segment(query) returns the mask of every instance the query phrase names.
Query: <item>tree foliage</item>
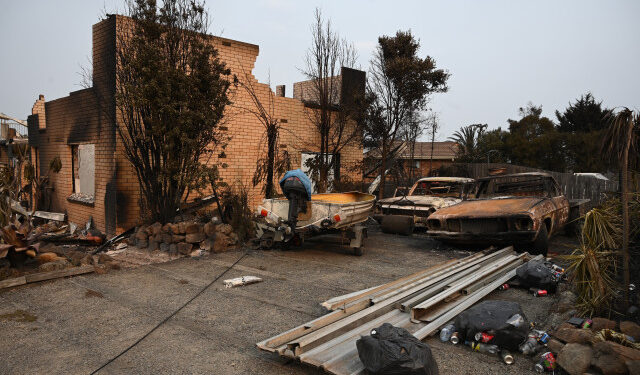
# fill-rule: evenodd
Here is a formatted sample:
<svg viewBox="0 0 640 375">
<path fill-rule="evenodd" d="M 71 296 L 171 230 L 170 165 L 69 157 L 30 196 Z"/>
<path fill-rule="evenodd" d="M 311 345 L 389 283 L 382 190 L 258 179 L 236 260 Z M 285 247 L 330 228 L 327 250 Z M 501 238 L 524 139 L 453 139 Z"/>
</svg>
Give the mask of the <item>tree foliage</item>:
<svg viewBox="0 0 640 375">
<path fill-rule="evenodd" d="M 365 125 L 365 135 L 369 140 L 369 144 L 375 144 L 381 155 L 381 165 L 380 170 L 381 180 L 379 194 L 383 198 L 388 154 L 394 144 L 404 132 L 403 128 L 410 124 L 416 113 L 426 109 L 429 96 L 434 93 L 447 91 L 447 81 L 450 75 L 444 69 L 437 69 L 435 60 L 429 56 L 422 58 L 418 56 L 420 44 L 409 31 L 398 31 L 395 36 L 383 36 L 378 39 L 378 45 L 371 63 L 367 88 L 368 105 Z"/>
<path fill-rule="evenodd" d="M 230 72 L 219 59 L 217 51 L 208 40 L 208 17 L 202 2 L 186 0 L 168 0 L 159 4 L 154 0 L 136 0 L 128 4 L 128 14 L 134 21 L 133 32 L 122 31 L 118 36 L 117 63 L 116 107 L 121 123 L 117 128 L 127 157 L 135 169 L 144 203 L 152 219 L 165 222 L 174 216 L 177 209 L 190 190 L 202 188 L 216 179 L 217 168 L 209 166 L 215 147 L 223 147 L 226 139 L 219 129 L 225 108 L 230 102 L 227 95 L 230 84 L 228 76 Z"/>
</svg>

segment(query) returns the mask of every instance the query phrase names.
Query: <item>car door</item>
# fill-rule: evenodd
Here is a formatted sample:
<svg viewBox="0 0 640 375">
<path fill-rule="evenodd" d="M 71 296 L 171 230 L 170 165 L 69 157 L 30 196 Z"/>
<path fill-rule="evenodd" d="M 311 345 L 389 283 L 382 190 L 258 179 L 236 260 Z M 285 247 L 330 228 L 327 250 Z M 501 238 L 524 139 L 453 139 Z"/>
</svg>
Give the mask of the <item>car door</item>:
<svg viewBox="0 0 640 375">
<path fill-rule="evenodd" d="M 550 193 L 554 208 L 551 232 L 556 232 L 562 228 L 566 224 L 569 214 L 569 202 L 565 195 L 562 192 L 555 180 L 550 179 Z"/>
</svg>

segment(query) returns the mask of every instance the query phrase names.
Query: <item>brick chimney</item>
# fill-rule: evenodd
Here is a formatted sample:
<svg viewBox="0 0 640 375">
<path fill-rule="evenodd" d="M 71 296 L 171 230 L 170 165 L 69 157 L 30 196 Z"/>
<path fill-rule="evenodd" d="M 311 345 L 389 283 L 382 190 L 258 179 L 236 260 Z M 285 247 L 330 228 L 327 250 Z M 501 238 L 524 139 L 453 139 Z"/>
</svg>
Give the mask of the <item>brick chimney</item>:
<svg viewBox="0 0 640 375">
<path fill-rule="evenodd" d="M 285 97 L 285 90 L 286 86 L 284 85 L 277 85 L 275 90 L 276 96 L 281 97 Z"/>
</svg>

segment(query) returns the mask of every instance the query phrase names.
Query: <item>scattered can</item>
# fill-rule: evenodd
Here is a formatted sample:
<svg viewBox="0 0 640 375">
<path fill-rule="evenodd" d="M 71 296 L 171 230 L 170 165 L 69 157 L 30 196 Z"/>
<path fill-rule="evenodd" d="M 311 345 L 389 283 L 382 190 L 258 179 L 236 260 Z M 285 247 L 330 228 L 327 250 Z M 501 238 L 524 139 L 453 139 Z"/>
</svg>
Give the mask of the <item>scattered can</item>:
<svg viewBox="0 0 640 375">
<path fill-rule="evenodd" d="M 514 363 L 514 358 L 512 354 L 508 351 L 504 350 L 500 350 L 500 355 L 502 359 L 505 364 L 510 365 Z"/>
<path fill-rule="evenodd" d="M 454 332 L 451 336 L 450 340 L 452 344 L 456 345 L 459 344 L 460 341 L 459 334 L 458 332 Z"/>
<path fill-rule="evenodd" d="M 541 289 L 533 292 L 533 295 L 537 297 L 546 296 L 548 294 L 546 290 Z"/>
<path fill-rule="evenodd" d="M 552 267 L 553 270 L 558 272 L 563 273 L 565 272 L 565 269 L 555 264 L 553 264 Z"/>
<path fill-rule="evenodd" d="M 505 290 L 506 290 L 510 288 L 510 285 L 506 283 L 504 284 L 503 284 L 497 289 L 502 291 Z"/>
<path fill-rule="evenodd" d="M 531 355 L 535 353 L 538 348 L 538 340 L 536 336 L 534 335 L 530 335 L 525 343 L 521 345 L 519 349 L 525 355 Z"/>
<path fill-rule="evenodd" d="M 591 319 L 585 319 L 582 324 L 581 327 L 583 329 L 587 329 L 591 327 L 592 323 L 593 323 Z"/>
<path fill-rule="evenodd" d="M 495 335 L 493 335 L 483 332 L 481 336 L 481 341 L 484 343 L 488 343 L 493 340 L 494 336 Z"/>
<path fill-rule="evenodd" d="M 538 342 L 539 342 L 542 344 L 547 344 L 550 339 L 550 336 L 545 332 L 541 332 L 538 338 Z"/>
<path fill-rule="evenodd" d="M 539 361 L 535 364 L 534 368 L 536 372 L 543 372 L 547 371 L 550 372 L 555 370 L 556 366 L 556 359 L 552 352 L 547 352 L 542 354 Z"/>
</svg>

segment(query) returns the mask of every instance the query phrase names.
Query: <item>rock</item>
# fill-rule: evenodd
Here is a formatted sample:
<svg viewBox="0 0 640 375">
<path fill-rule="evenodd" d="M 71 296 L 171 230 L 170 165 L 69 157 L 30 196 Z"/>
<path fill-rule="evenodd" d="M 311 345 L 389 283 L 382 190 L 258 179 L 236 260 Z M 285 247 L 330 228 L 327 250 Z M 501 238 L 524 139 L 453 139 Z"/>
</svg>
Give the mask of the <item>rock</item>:
<svg viewBox="0 0 640 375">
<path fill-rule="evenodd" d="M 577 343 L 590 344 L 593 334 L 590 330 L 586 329 L 570 328 L 564 328 L 554 332 L 553 335 L 556 338 L 566 343 Z"/>
<path fill-rule="evenodd" d="M 159 222 L 155 222 L 155 223 L 149 226 L 147 230 L 147 232 L 151 235 L 157 235 L 161 233 L 162 229 L 162 224 Z"/>
<path fill-rule="evenodd" d="M 121 250 L 126 248 L 129 246 L 126 243 L 122 242 L 118 244 L 115 249 L 117 250 Z"/>
<path fill-rule="evenodd" d="M 180 222 L 182 223 L 176 223 L 171 225 L 171 230 L 172 234 L 184 234 L 185 232 L 185 227 L 184 223 Z"/>
<path fill-rule="evenodd" d="M 630 321 L 624 321 L 620 323 L 620 331 L 625 334 L 630 336 L 633 337 L 636 342 L 640 340 L 640 325 Z"/>
<path fill-rule="evenodd" d="M 165 233 L 170 233 L 171 231 L 171 224 L 169 223 L 162 225 L 162 232 Z"/>
<path fill-rule="evenodd" d="M 145 240 L 138 239 L 136 242 L 136 247 L 141 248 L 139 249 L 144 249 L 148 247 L 148 242 L 145 238 Z"/>
<path fill-rule="evenodd" d="M 191 251 L 193 247 L 192 243 L 181 242 L 181 243 L 176 244 L 178 253 L 185 254 L 185 255 L 190 254 Z"/>
<path fill-rule="evenodd" d="M 139 240 L 147 240 L 148 236 L 148 234 L 145 229 L 144 231 L 142 228 L 139 228 L 135 235 L 136 239 Z"/>
<path fill-rule="evenodd" d="M 190 253 L 190 257 L 200 257 L 204 255 L 204 251 L 199 249 L 195 250 Z"/>
<path fill-rule="evenodd" d="M 594 344 L 593 346 L 594 350 L 606 354 L 615 354 L 619 356 L 625 360 L 640 360 L 640 350 L 633 349 L 614 342 L 608 341 L 602 341 Z"/>
<path fill-rule="evenodd" d="M 71 262 L 74 266 L 78 266 L 82 264 L 83 259 L 88 255 L 84 253 L 79 251 L 75 251 L 71 253 L 69 257 Z"/>
<path fill-rule="evenodd" d="M 114 260 L 106 262 L 105 262 L 104 266 L 108 268 L 109 269 L 117 270 L 121 269 L 119 262 L 118 262 Z"/>
<path fill-rule="evenodd" d="M 591 364 L 594 367 L 601 371 L 603 375 L 626 375 L 628 372 L 627 367 L 625 363 L 619 356 L 611 354 L 607 354 L 595 351 Z"/>
<path fill-rule="evenodd" d="M 233 229 L 231 225 L 227 224 L 221 224 L 216 226 L 216 231 L 217 233 L 221 233 L 225 235 L 228 235 L 233 232 Z"/>
<path fill-rule="evenodd" d="M 557 357 L 557 364 L 570 374 L 573 375 L 581 375 L 590 367 L 592 356 L 592 350 L 589 346 L 576 343 L 569 343 L 563 347 Z"/>
<path fill-rule="evenodd" d="M 171 234 L 167 233 L 161 233 L 159 237 L 160 237 L 158 242 L 164 243 L 168 245 L 169 244 L 173 242 L 173 237 Z"/>
<path fill-rule="evenodd" d="M 200 249 L 207 251 L 211 251 L 213 249 L 214 245 L 214 240 L 210 238 L 207 238 L 200 243 Z"/>
<path fill-rule="evenodd" d="M 629 374 L 630 375 L 640 375 L 640 360 L 637 360 L 633 361 L 626 361 L 625 363 L 627 367 Z"/>
<path fill-rule="evenodd" d="M 162 242 L 161 244 L 160 242 L 159 249 L 160 251 L 167 252 L 169 251 L 170 244 Z"/>
<path fill-rule="evenodd" d="M 45 253 L 39 254 L 36 259 L 39 264 L 42 264 L 54 261 L 59 256 L 55 253 L 51 252 L 47 252 Z"/>
<path fill-rule="evenodd" d="M 216 230 L 216 226 L 215 224 L 211 222 L 204 223 L 203 230 L 206 236 L 210 238 L 215 236 Z"/>
<path fill-rule="evenodd" d="M 178 251 L 177 249 L 177 245 L 174 243 L 173 243 L 169 245 L 169 254 L 172 255 L 176 255 Z"/>
<path fill-rule="evenodd" d="M 556 354 L 560 353 L 562 349 L 562 348 L 566 345 L 561 342 L 555 339 L 550 339 L 547 344 L 548 347 L 550 351 Z"/>
<path fill-rule="evenodd" d="M 185 233 L 187 234 L 191 234 L 198 233 L 202 232 L 202 228 L 201 224 L 197 223 L 185 223 Z"/>
<path fill-rule="evenodd" d="M 80 261 L 80 265 L 90 265 L 94 264 L 94 260 L 92 256 L 90 254 L 86 254 Z"/>
<path fill-rule="evenodd" d="M 226 251 L 230 244 L 229 237 L 220 233 L 218 233 L 215 238 L 213 245 L 213 249 L 212 250 L 217 253 Z"/>
<path fill-rule="evenodd" d="M 53 271 L 60 270 L 67 268 L 71 264 L 65 259 L 61 258 L 57 258 L 55 259 L 57 260 L 46 263 L 43 264 L 38 267 L 39 271 L 44 272 L 49 272 Z"/>
<path fill-rule="evenodd" d="M 154 251 L 158 250 L 159 246 L 159 242 L 155 240 L 150 240 L 148 246 L 148 250 L 150 251 Z"/>
<path fill-rule="evenodd" d="M 603 329 L 610 329 L 615 330 L 616 328 L 616 322 L 605 318 L 594 317 L 596 318 L 592 318 L 593 323 L 592 323 L 591 327 L 590 327 L 592 331 L 597 332 Z"/>
<path fill-rule="evenodd" d="M 114 259 L 110 256 L 104 253 L 100 253 L 98 257 L 98 263 L 105 263 L 113 260 Z"/>
<path fill-rule="evenodd" d="M 202 232 L 199 232 L 195 233 L 188 233 L 185 237 L 185 241 L 189 243 L 199 243 L 203 241 L 206 237 L 204 233 Z"/>
<path fill-rule="evenodd" d="M 238 243 L 239 239 L 237 233 L 233 232 L 229 234 L 230 244 L 233 245 L 234 245 Z"/>
<path fill-rule="evenodd" d="M 179 235 L 175 234 L 173 235 L 172 236 L 172 243 L 176 243 L 183 242 L 185 240 L 185 236 L 183 235 Z"/>
</svg>

